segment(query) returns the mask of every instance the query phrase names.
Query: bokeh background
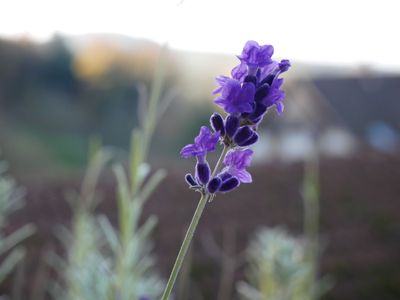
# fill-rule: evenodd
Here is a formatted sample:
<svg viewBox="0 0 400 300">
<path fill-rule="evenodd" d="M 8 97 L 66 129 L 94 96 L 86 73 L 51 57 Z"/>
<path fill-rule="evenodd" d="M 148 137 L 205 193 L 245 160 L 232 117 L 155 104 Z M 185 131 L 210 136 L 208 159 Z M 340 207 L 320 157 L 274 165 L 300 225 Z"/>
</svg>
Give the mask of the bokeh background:
<svg viewBox="0 0 400 300">
<path fill-rule="evenodd" d="M 168 176 L 145 207 L 144 216 L 154 214 L 160 219 L 153 236 L 158 270 L 167 277 L 185 229 L 196 206 L 197 194 L 187 190 L 182 176 L 192 169 L 192 163 L 179 158 L 179 148 L 189 143 L 216 108 L 211 92 L 215 88 L 214 77 L 220 74 L 229 75 L 246 40 L 252 39 L 275 47 L 275 58 L 289 58 L 293 67 L 284 75 L 286 96 L 284 114 L 269 113 L 260 130 L 262 139 L 255 148 L 256 155 L 252 169 L 254 184 L 241 186 L 238 191 L 217 198 L 207 209 L 194 242 L 188 287 L 189 295 L 200 292 L 204 299 L 215 299 L 220 273 L 218 250 L 227 234 L 234 237 L 233 258 L 243 252 L 252 233 L 261 226 L 285 226 L 292 234 L 302 234 L 303 212 L 301 189 L 305 163 L 318 153 L 320 165 L 321 238 L 323 242 L 321 273 L 333 275 L 334 286 L 323 299 L 400 299 L 400 62 L 400 44 L 395 37 L 400 26 L 395 1 L 235 1 L 42 1 L 3 1 L 0 5 L 0 138 L 1 158 L 8 161 L 12 175 L 26 190 L 26 205 L 11 218 L 7 227 L 11 229 L 27 222 L 37 225 L 37 232 L 25 242 L 28 255 L 24 267 L 30 278 L 24 282 L 24 299 L 40 299 L 51 272 L 46 270 L 45 256 L 48 251 L 61 248 L 53 233 L 57 224 L 71 224 L 71 211 L 65 199 L 65 191 L 79 185 L 88 161 L 88 145 L 91 137 L 100 136 L 105 145 L 115 148 L 122 160 L 127 158 L 131 129 L 140 122 L 142 102 L 146 99 L 163 45 L 167 44 L 167 74 L 162 96 L 165 112 L 160 119 L 150 151 L 151 165 L 168 169 Z M 107 174 L 101 181 L 100 190 L 105 194 L 98 210 L 115 219 L 114 181 Z M 243 266 L 239 264 L 233 275 L 238 280 L 243 278 Z M 12 278 L 0 287 L 6 293 L 12 285 Z"/>
</svg>

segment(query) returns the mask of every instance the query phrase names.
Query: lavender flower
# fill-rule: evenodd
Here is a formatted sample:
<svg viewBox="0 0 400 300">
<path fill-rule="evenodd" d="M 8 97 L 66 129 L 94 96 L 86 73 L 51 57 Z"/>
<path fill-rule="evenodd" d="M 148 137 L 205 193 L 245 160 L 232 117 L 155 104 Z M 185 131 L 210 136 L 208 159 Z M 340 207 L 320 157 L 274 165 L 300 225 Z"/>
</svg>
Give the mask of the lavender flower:
<svg viewBox="0 0 400 300">
<path fill-rule="evenodd" d="M 226 166 L 222 171 L 222 173 L 226 173 L 237 178 L 240 182 L 245 183 L 252 183 L 252 177 L 250 173 L 245 169 L 250 165 L 252 157 L 253 151 L 250 149 L 244 149 L 242 150 L 238 149 L 230 150 L 225 157 L 224 162 Z"/>
<path fill-rule="evenodd" d="M 252 183 L 252 175 L 245 169 L 251 164 L 251 158 L 253 151 L 249 149 L 235 149 L 229 151 L 226 155 L 224 159 L 225 168 L 215 177 L 210 180 L 207 186 L 208 192 L 212 194 L 218 192 L 226 192 L 230 191 L 239 186 L 241 182 L 244 183 Z"/>
<path fill-rule="evenodd" d="M 194 144 L 190 144 L 183 147 L 180 153 L 183 158 L 187 158 L 193 156 L 197 158 L 199 162 L 204 162 L 207 153 L 214 151 L 219 140 L 220 133 L 215 133 L 213 134 L 209 128 L 205 126 L 202 126 L 199 135 L 194 139 Z"/>
<path fill-rule="evenodd" d="M 225 120 L 220 114 L 214 113 L 209 120 L 215 133 L 206 127 L 202 127 L 199 134 L 195 139 L 195 143 L 186 146 L 180 151 L 183 158 L 194 156 L 197 160 L 195 171 L 195 176 L 188 174 L 184 177 L 189 187 L 201 193 L 201 197 L 179 252 L 163 295 L 162 300 L 167 300 L 173 287 L 192 239 L 199 220 L 207 203 L 212 200 L 217 192 L 223 193 L 231 191 L 243 183 L 252 183 L 252 176 L 246 169 L 250 164 L 253 151 L 247 147 L 258 141 L 257 127 L 270 107 L 275 106 L 279 114 L 283 111 L 283 104 L 284 92 L 280 89 L 284 81 L 278 76 L 289 69 L 291 63 L 287 60 L 275 61 L 271 58 L 275 49 L 270 45 L 260 45 L 254 41 L 248 41 L 239 57 L 240 64 L 231 71 L 232 78 L 225 76 L 218 76 L 216 79 L 218 86 L 212 94 L 222 94 L 215 99 L 215 103 L 224 109 L 227 114 Z M 218 140 L 223 144 L 224 148 L 212 172 L 206 159 L 207 153 L 215 150 Z M 222 161 L 226 167 L 219 171 Z"/>
<path fill-rule="evenodd" d="M 283 112 L 283 100 L 286 94 L 281 89 L 284 80 L 279 76 L 290 68 L 289 60 L 284 59 L 279 62 L 272 59 L 274 48 L 270 45 L 260 45 L 254 41 L 248 41 L 245 45 L 241 54 L 237 56 L 240 62 L 231 72 L 231 77 L 222 75 L 215 78 L 218 86 L 212 94 L 221 94 L 214 100 L 228 115 L 224 118 L 216 112 L 211 116 L 210 123 L 214 133 L 206 127 L 202 127 L 200 133 L 195 139 L 195 143 L 185 146 L 181 152 L 182 157 L 195 156 L 197 160 L 195 171 L 195 175 L 187 174 L 185 178 L 190 187 L 203 193 L 214 194 L 218 192 L 228 192 L 243 183 L 252 183 L 252 176 L 246 169 L 250 164 L 253 151 L 247 148 L 258 141 L 259 137 L 257 130 L 258 125 L 271 107 L 275 107 L 279 114 Z M 218 140 L 224 145 L 225 151 L 222 155 L 225 167 L 217 175 L 213 174 L 219 171 L 219 162 L 212 173 L 206 158 L 206 154 L 215 150 Z"/>
<path fill-rule="evenodd" d="M 240 64 L 233 68 L 231 72 L 232 78 L 233 78 L 242 82 L 246 75 L 247 75 L 247 71 L 248 71 L 246 63 L 242 62 Z M 217 82 L 221 85 L 224 83 L 222 82 Z"/>
<path fill-rule="evenodd" d="M 253 105 L 252 105 L 255 92 L 255 86 L 250 83 L 244 83 L 242 86 L 239 81 L 234 79 L 228 79 L 224 84 L 221 92 L 221 96 L 216 99 L 215 103 L 220 106 L 228 113 L 236 113 L 251 112 L 253 109 Z"/>
<path fill-rule="evenodd" d="M 257 42 L 253 41 L 248 41 L 245 45 L 243 49 L 242 54 L 238 56 L 242 63 L 246 63 L 248 67 L 252 68 L 263 67 L 273 62 L 271 58 L 273 54 L 274 50 L 273 46 L 267 45 L 260 46 Z"/>
</svg>

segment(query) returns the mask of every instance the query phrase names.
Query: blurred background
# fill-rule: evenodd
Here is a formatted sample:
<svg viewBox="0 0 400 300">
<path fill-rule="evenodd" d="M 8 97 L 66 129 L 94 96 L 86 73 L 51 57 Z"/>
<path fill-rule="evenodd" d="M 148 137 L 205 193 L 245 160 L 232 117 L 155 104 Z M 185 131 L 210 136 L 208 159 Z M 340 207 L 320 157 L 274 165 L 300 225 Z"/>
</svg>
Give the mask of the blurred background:
<svg viewBox="0 0 400 300">
<path fill-rule="evenodd" d="M 94 136 L 100 137 L 104 145 L 113 148 L 120 160 L 127 162 L 131 131 L 143 121 L 142 105 L 146 101 L 163 45 L 167 44 L 166 76 L 161 96 L 164 113 L 160 118 L 150 150 L 149 161 L 154 168 L 165 168 L 169 173 L 144 208 L 143 219 L 152 214 L 159 218 L 153 234 L 155 266 L 162 277 L 167 278 L 184 233 L 197 203 L 198 194 L 188 191 L 182 176 L 193 169 L 192 162 L 179 159 L 179 150 L 193 139 L 201 125 L 207 124 L 210 114 L 218 108 L 213 104 L 214 77 L 221 74 L 227 75 L 234 66 L 245 42 L 250 39 L 275 46 L 275 59 L 290 58 L 293 67 L 285 75 L 285 112 L 281 117 L 271 110 L 260 129 L 262 139 L 255 148 L 255 157 L 251 170 L 255 182 L 227 195 L 219 196 L 209 205 L 201 222 L 192 250 L 187 280 L 182 286 L 181 299 L 221 299 L 217 291 L 220 284 L 224 253 L 234 262 L 229 299 L 238 299 L 233 283 L 245 277 L 245 266 L 240 257 L 257 228 L 283 226 L 294 236 L 302 234 L 304 213 L 302 188 L 306 163 L 319 157 L 319 184 L 321 259 L 321 275 L 328 274 L 332 277 L 332 287 L 322 299 L 400 299 L 400 293 L 400 72 L 400 44 L 395 37 L 400 26 L 396 1 L 269 1 L 154 0 L 146 1 L 24 1 L 17 0 L 0 2 L 0 141 L 1 159 L 9 163 L 9 173 L 25 190 L 25 206 L 10 217 L 4 230 L 8 232 L 27 223 L 35 225 L 37 231 L 23 242 L 27 252 L 23 265 L 27 278 L 21 281 L 22 299 L 46 299 L 46 279 L 56 276 L 47 266 L 45 257 L 51 251 L 64 252 L 53 231 L 60 224 L 70 226 L 72 213 L 65 198 L 65 190 L 78 187 L 88 163 L 89 139 Z M 115 182 L 107 170 L 99 185 L 103 197 L 98 209 L 116 223 Z M 12 274 L 0 286 L 2 294 L 10 294 L 17 275 Z"/>
</svg>

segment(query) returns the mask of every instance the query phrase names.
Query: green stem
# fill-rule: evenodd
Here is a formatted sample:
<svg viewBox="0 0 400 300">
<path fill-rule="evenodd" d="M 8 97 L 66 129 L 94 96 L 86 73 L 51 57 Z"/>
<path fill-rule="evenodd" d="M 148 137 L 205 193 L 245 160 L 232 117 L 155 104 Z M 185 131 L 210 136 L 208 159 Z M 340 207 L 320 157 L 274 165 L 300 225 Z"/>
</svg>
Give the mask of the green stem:
<svg viewBox="0 0 400 300">
<path fill-rule="evenodd" d="M 199 202 L 193 217 L 186 234 L 182 244 L 174 265 L 169 279 L 162 297 L 162 300 L 167 300 L 171 292 L 175 282 L 178 274 L 180 270 L 185 256 L 192 240 L 194 233 L 206 204 L 209 198 L 209 194 L 203 194 Z"/>
<path fill-rule="evenodd" d="M 208 201 L 212 198 L 212 195 L 202 193 L 202 195 L 185 236 L 175 262 L 172 270 L 162 297 L 162 300 L 168 300 L 169 297 L 175 283 L 177 277 L 181 268 L 188 249 L 190 245 L 200 218 Z M 212 177 L 217 172 L 229 148 L 225 146 L 218 160 L 212 173 Z"/>
<path fill-rule="evenodd" d="M 224 146 L 223 150 L 216 164 L 212 173 L 212 178 L 215 175 L 219 168 L 226 154 L 230 148 L 228 146 Z"/>
</svg>

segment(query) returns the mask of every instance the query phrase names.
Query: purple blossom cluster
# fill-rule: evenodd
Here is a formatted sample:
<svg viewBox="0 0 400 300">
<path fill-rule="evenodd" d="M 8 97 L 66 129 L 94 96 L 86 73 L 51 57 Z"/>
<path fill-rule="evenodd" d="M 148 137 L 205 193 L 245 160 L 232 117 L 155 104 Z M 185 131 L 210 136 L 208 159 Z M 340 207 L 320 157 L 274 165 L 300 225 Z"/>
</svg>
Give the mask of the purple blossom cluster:
<svg viewBox="0 0 400 300">
<path fill-rule="evenodd" d="M 197 159 L 195 170 L 195 175 L 187 174 L 185 178 L 190 187 L 203 193 L 213 194 L 217 192 L 229 192 L 243 183 L 248 183 L 252 182 L 251 174 L 245 169 L 250 165 L 253 152 L 249 147 L 258 141 L 259 136 L 257 130 L 259 124 L 268 110 L 272 107 L 276 108 L 278 114 L 282 113 L 284 108 L 283 101 L 285 94 L 281 89 L 284 80 L 278 76 L 290 68 L 290 61 L 285 59 L 279 62 L 272 59 L 274 48 L 270 45 L 260 46 L 256 41 L 248 41 L 245 45 L 241 54 L 237 56 L 240 62 L 231 72 L 231 77 L 225 76 L 219 76 L 215 79 L 219 87 L 212 93 L 220 95 L 214 100 L 216 104 L 225 110 L 227 115 L 224 119 L 219 113 L 214 112 L 210 119 L 211 129 L 205 126 L 201 127 L 199 135 L 195 138 L 194 143 L 186 146 L 181 150 L 181 156 L 185 158 L 193 156 Z M 216 175 L 212 174 L 209 164 L 206 159 L 207 153 L 214 151 L 219 141 L 228 150 L 223 160 L 224 167 Z"/>
</svg>

